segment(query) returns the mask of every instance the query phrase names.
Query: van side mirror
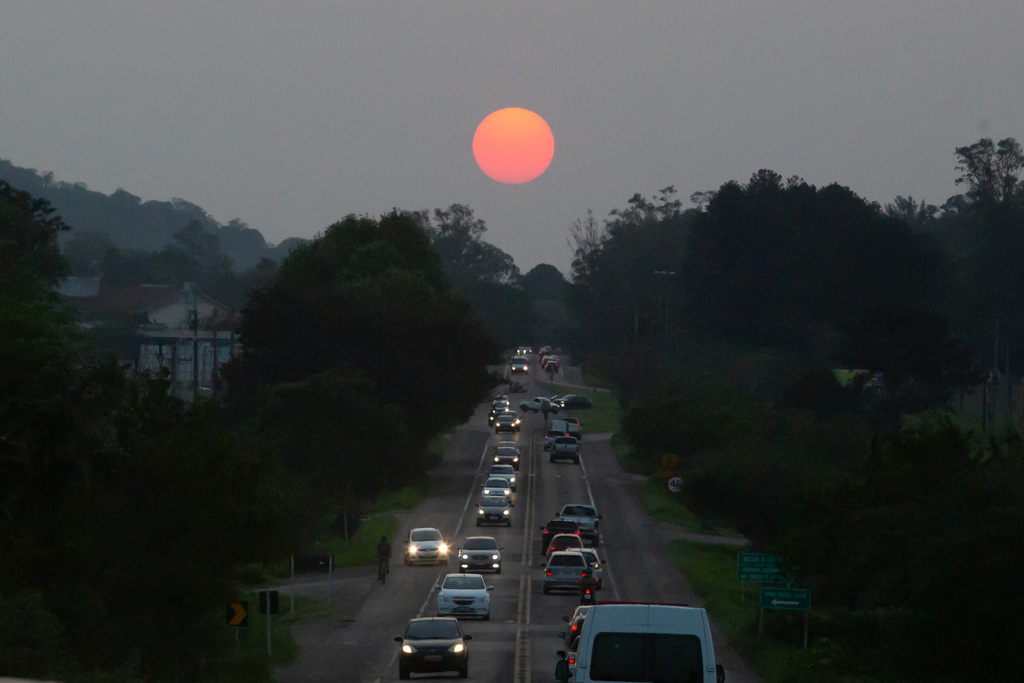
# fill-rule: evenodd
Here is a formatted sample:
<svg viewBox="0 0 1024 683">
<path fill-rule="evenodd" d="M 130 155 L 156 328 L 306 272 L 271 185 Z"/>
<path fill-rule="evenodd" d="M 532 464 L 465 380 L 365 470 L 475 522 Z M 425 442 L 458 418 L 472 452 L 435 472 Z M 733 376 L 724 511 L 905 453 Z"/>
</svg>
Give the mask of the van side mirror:
<svg viewBox="0 0 1024 683">
<path fill-rule="evenodd" d="M 716 664 L 715 670 L 716 672 L 716 679 L 717 683 L 725 683 L 725 673 L 724 666 L 720 664 Z"/>
<path fill-rule="evenodd" d="M 567 683 L 569 678 L 569 672 L 568 661 L 561 659 L 556 662 L 555 669 L 555 678 L 558 683 Z"/>
</svg>

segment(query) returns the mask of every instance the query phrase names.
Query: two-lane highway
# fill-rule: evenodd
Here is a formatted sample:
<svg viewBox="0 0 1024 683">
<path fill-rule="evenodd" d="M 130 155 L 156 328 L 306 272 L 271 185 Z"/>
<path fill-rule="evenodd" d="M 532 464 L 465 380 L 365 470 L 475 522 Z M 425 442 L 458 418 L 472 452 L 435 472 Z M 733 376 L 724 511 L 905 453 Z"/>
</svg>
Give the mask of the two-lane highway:
<svg viewBox="0 0 1024 683">
<path fill-rule="evenodd" d="M 541 445 L 546 425 L 541 414 L 524 415 L 521 433 L 496 435 L 487 422 L 488 405 L 482 405 L 470 421 L 454 433 L 442 465 L 431 473 L 430 495 L 414 510 L 404 514 L 388 584 L 375 582 L 373 567 L 345 570 L 333 584 L 332 599 L 343 606 L 341 616 L 292 627 L 301 648 L 297 661 L 273 672 L 280 683 L 398 680 L 397 645 L 392 638 L 401 632 L 410 617 L 436 615 L 436 592 L 433 588 L 447 571 L 458 571 L 454 558 L 447 567 L 403 567 L 401 541 L 412 527 L 437 527 L 455 549 L 470 535 L 493 535 L 503 549 L 503 574 L 484 574 L 488 584 L 493 584 L 490 621 L 464 620 L 463 629 L 471 635 L 469 675 L 470 680 L 530 682 L 551 680 L 565 622 L 579 601 L 577 593 L 543 595 L 543 557 L 539 552 L 539 529 L 568 502 L 593 503 L 602 514 L 600 555 L 604 563 L 604 587 L 598 599 L 699 603 L 666 553 L 666 533 L 645 514 L 636 498 L 640 478 L 624 473 L 613 456 L 608 435 L 587 433 L 586 411 L 575 411 L 584 428 L 581 465 L 566 461 L 550 462 Z M 495 442 L 509 438 L 519 441 L 522 453 L 512 526 L 476 526 L 476 504 Z M 725 662 L 729 681 L 759 681 L 718 639 L 719 659 Z M 323 597 L 323 580 L 303 582 L 301 591 Z M 529 393 L 509 398 L 538 395 L 539 386 L 528 386 Z"/>
</svg>

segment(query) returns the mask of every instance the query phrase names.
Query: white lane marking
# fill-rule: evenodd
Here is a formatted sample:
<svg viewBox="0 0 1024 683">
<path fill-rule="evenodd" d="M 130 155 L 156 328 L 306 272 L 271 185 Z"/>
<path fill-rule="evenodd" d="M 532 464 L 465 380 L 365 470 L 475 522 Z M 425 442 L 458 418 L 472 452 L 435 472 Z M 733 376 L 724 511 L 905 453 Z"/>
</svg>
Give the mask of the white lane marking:
<svg viewBox="0 0 1024 683">
<path fill-rule="evenodd" d="M 607 575 L 614 598 L 617 602 L 622 600 L 617 584 L 610 570 L 606 561 L 603 568 L 603 574 Z M 583 458 L 581 458 L 580 463 L 582 474 L 585 484 L 590 504 L 597 508 L 592 489 L 589 477 L 587 474 Z"/>
</svg>

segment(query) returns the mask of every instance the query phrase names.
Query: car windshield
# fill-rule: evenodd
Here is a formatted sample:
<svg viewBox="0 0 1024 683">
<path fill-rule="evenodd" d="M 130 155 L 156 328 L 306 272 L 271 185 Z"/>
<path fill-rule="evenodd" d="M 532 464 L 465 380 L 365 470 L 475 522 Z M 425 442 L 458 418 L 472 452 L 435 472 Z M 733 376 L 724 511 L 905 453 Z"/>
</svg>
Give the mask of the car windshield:
<svg viewBox="0 0 1024 683">
<path fill-rule="evenodd" d="M 485 589 L 484 579 L 480 576 L 464 575 L 449 575 L 444 581 L 442 585 L 442 589 L 457 590 L 481 590 Z"/>
<path fill-rule="evenodd" d="M 506 507 L 506 500 L 504 497 L 486 496 L 481 499 L 481 507 Z"/>
<path fill-rule="evenodd" d="M 509 465 L 497 465 L 492 467 L 491 472 L 493 475 L 506 474 L 514 474 L 514 468 Z"/>
<path fill-rule="evenodd" d="M 412 621 L 408 624 L 404 639 L 452 639 L 461 637 L 461 633 L 457 621 L 453 619 L 435 620 L 434 619 L 422 620 Z"/>
<path fill-rule="evenodd" d="M 440 532 L 435 529 L 419 529 L 411 531 L 410 541 L 428 541 L 441 540 L 442 538 Z"/>
<path fill-rule="evenodd" d="M 501 488 L 503 489 L 508 485 L 505 479 L 498 477 L 494 477 L 486 480 L 484 487 L 488 488 Z"/>
<path fill-rule="evenodd" d="M 480 549 L 496 549 L 498 548 L 496 540 L 492 538 L 468 538 L 463 547 L 465 549 L 471 549 L 475 550 Z M 496 500 L 504 503 L 503 499 L 497 498 L 492 498 L 489 500 Z"/>
</svg>

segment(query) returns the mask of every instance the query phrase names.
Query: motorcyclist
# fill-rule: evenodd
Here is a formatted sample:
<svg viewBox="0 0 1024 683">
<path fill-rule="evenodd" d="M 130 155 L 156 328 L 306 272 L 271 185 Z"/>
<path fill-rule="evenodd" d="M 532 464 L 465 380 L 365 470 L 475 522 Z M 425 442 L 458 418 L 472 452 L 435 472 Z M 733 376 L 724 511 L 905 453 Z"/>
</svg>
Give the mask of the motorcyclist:
<svg viewBox="0 0 1024 683">
<path fill-rule="evenodd" d="M 580 600 L 581 604 L 588 604 L 594 602 L 596 598 L 595 591 L 596 591 L 597 581 L 593 576 L 593 571 L 591 566 L 586 566 L 577 582 L 580 589 Z"/>
<path fill-rule="evenodd" d="M 391 547 L 387 540 L 386 536 L 382 535 L 380 541 L 377 545 L 377 555 L 379 572 L 383 572 L 385 574 L 390 572 L 389 562 L 392 552 Z"/>
</svg>

